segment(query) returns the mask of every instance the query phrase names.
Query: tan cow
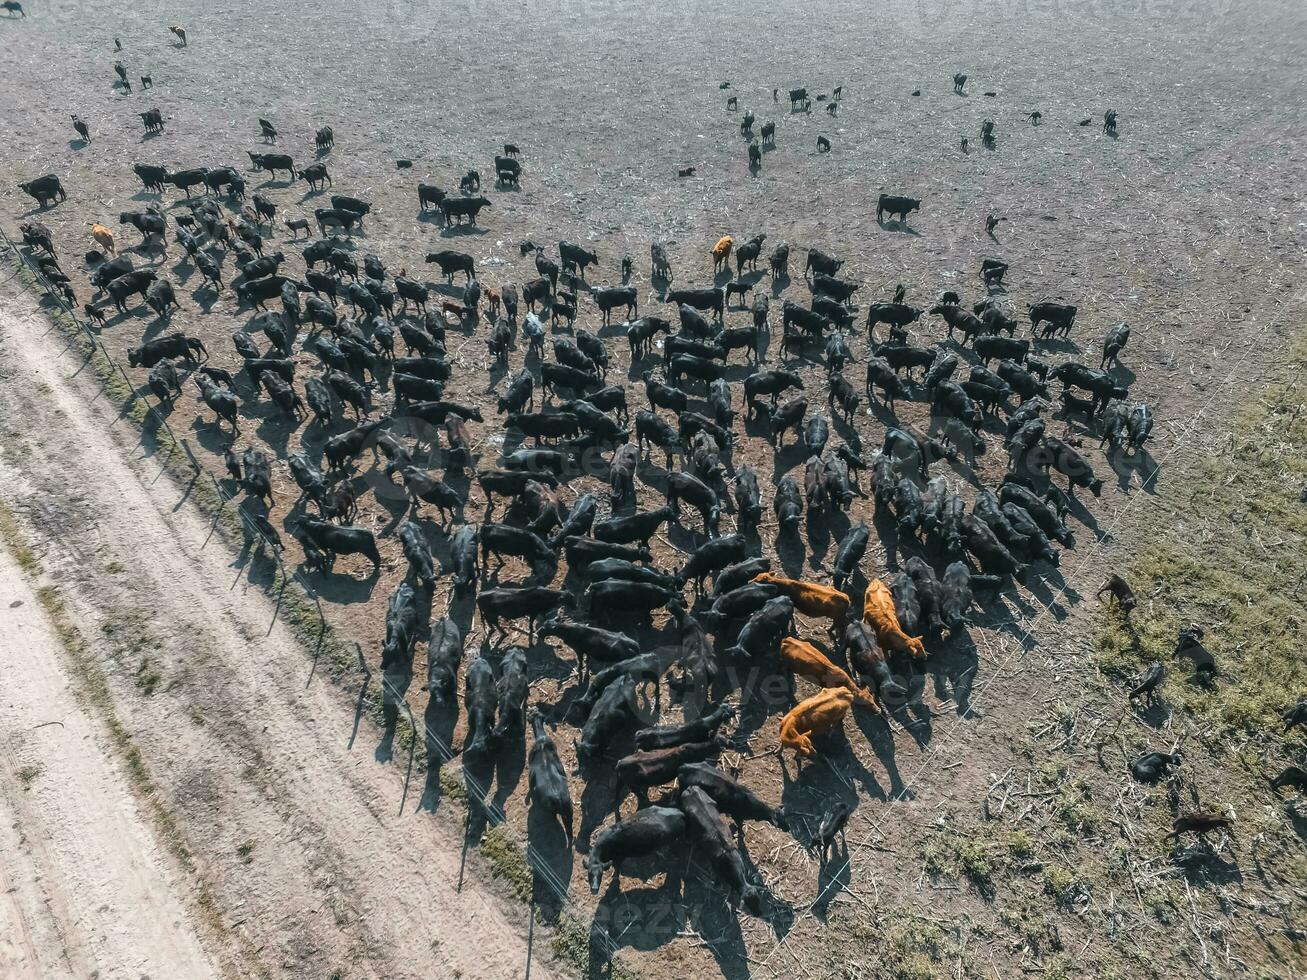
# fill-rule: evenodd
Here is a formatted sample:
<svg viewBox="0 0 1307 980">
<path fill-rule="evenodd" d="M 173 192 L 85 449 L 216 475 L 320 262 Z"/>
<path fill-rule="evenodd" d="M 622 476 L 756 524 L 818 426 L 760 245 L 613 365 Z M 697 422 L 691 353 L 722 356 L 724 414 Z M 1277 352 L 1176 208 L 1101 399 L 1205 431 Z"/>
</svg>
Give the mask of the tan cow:
<svg viewBox="0 0 1307 980">
<path fill-rule="evenodd" d="M 854 696 L 851 691 L 841 687 L 825 689 L 816 695 L 801 702 L 785 715 L 780 724 L 779 736 L 782 749 L 789 748 L 805 758 L 812 758 L 817 754 L 810 736 L 829 733 L 841 725 L 853 702 Z"/>
<path fill-rule="evenodd" d="M 796 674 L 806 677 L 824 688 L 844 688 L 851 692 L 857 701 L 872 709 L 879 709 L 873 694 L 868 689 L 859 686 L 850 675 L 827 658 L 821 651 L 811 644 L 794 637 L 785 637 L 780 644 L 780 661 L 783 668 Z"/>
<path fill-rule="evenodd" d="M 116 248 L 113 234 L 111 229 L 99 223 L 92 223 L 91 228 L 91 236 L 101 249 L 111 255 L 116 255 Z"/>
<path fill-rule="evenodd" d="M 926 655 L 922 638 L 908 636 L 903 630 L 898 620 L 891 592 L 882 580 L 876 580 L 870 584 L 865 594 L 863 619 L 866 623 L 874 629 L 881 645 L 886 648 L 911 654 L 924 659 Z"/>
</svg>

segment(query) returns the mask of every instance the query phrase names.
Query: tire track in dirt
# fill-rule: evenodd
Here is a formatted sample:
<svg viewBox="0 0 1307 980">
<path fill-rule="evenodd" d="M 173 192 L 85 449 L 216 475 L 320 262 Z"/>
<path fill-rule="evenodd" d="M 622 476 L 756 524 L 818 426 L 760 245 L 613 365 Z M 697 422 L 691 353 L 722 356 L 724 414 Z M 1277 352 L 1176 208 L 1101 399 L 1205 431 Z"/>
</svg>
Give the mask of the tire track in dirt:
<svg viewBox="0 0 1307 980">
<path fill-rule="evenodd" d="M 0 975 L 12 978 L 98 973 L 101 977 L 182 976 L 199 979 L 218 975 L 182 910 L 176 868 L 155 841 L 99 723 L 76 698 L 61 643 L 32 588 L 9 553 L 0 548 L 0 672 L 7 679 L 0 730 Z"/>
<path fill-rule="evenodd" d="M 222 952 L 229 973 L 325 977 L 335 969 L 362 975 L 517 977 L 526 960 L 525 913 L 514 910 L 476 882 L 475 856 L 461 895 L 455 892 L 461 841 L 458 831 L 439 818 L 398 817 L 402 774 L 376 763 L 366 750 L 367 730 L 348 748 L 352 719 L 339 691 L 321 682 L 305 688 L 310 665 L 304 651 L 278 622 L 266 637 L 274 606 L 240 571 L 209 528 L 141 447 L 124 444 L 136 433 L 72 379 L 79 366 L 25 296 L 0 295 L 0 414 L 6 420 L 0 438 L 0 493 L 33 530 L 40 559 L 105 670 L 119 717 L 139 749 L 208 890 L 216 897 L 232 947 Z M 540 978 L 554 975 L 541 952 L 531 972 Z"/>
</svg>

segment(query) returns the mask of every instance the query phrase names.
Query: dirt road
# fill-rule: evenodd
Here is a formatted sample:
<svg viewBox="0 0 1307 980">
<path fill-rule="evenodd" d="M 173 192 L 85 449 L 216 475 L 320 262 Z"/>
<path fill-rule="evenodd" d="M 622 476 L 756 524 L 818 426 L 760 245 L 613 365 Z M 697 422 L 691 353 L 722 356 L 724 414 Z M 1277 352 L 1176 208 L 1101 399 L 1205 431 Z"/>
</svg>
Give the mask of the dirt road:
<svg viewBox="0 0 1307 980">
<path fill-rule="evenodd" d="M 311 664 L 273 615 L 272 604 L 245 580 L 198 513 L 134 440 L 137 432 L 108 411 L 29 300 L 7 291 L 0 299 L 0 488 L 82 635 L 94 669 L 104 672 L 115 711 L 194 869 L 177 875 L 162 861 L 90 719 L 73 702 L 55 652 L 42 642 L 38 607 L 7 564 L 0 575 L 6 601 L 24 602 L 5 614 L 6 700 L 2 848 L 5 876 L 3 962 L 15 970 L 194 977 L 218 970 L 229 975 L 520 977 L 526 958 L 524 919 L 478 883 L 474 856 L 461 894 L 455 894 L 461 834 L 441 816 L 399 813 L 402 772 L 377 763 L 366 724 L 350 749 L 353 718 L 339 691 L 320 681 L 305 686 Z M 554 976 L 538 948 L 532 976 Z M 207 956 L 188 920 L 203 922 Z M 33 731 L 33 726 L 51 719 L 64 723 Z"/>
<path fill-rule="evenodd" d="M 177 976 L 200 978 L 218 975 L 183 910 L 177 869 L 157 843 L 105 738 L 103 725 L 77 701 L 61 644 L 25 575 L 7 552 L 0 549 L 0 671 L 7 680 L 0 731 L 0 974 L 12 978 L 98 973 L 104 977 Z"/>
</svg>

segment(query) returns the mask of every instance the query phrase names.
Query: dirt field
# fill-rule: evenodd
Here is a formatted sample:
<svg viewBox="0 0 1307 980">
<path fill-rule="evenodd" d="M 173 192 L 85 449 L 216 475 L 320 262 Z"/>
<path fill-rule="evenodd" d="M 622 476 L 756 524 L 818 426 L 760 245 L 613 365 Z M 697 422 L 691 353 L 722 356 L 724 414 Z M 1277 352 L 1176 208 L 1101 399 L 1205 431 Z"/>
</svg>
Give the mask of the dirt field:
<svg viewBox="0 0 1307 980">
<path fill-rule="evenodd" d="M 1293 976 L 1302 935 L 1265 933 L 1300 903 L 1281 878 L 1260 883 L 1254 909 L 1230 882 L 1184 884 L 1216 891 L 1225 961 L 1210 956 L 1217 939 L 1181 917 L 1148 919 L 1166 941 L 1140 944 L 1114 893 L 1066 902 L 1048 867 L 1074 867 L 1120 842 L 1075 820 L 1050 844 L 1042 821 L 1029 846 L 1016 839 L 1067 786 L 1080 785 L 1099 803 L 1131 790 L 1120 766 L 1061 730 L 1071 706 L 1108 704 L 1118 721 L 1125 699 L 1090 670 L 1092 592 L 1150 536 L 1185 529 L 1201 461 L 1219 450 L 1241 403 L 1273 377 L 1302 321 L 1304 110 L 1294 91 L 1307 47 L 1307 14 L 1289 4 L 907 4 L 870 11 L 852 2 L 773 6 L 598 3 L 426 7 L 404 4 L 169 9 L 128 2 L 111 8 L 29 5 L 29 18 L 0 23 L 0 52 L 26 97 L 0 105 L 1 208 L 10 234 L 32 205 L 13 183 L 55 171 L 71 198 L 45 214 L 81 299 L 90 294 L 78 261 L 88 224 L 150 203 L 130 165 L 239 166 L 261 146 L 255 117 L 271 118 L 283 134 L 277 148 L 307 165 L 315 127 L 334 127 L 333 190 L 374 202 L 355 250 L 434 281 L 421 256 L 436 247 L 471 251 L 486 286 L 534 276 L 517 243 L 584 242 L 600 255 L 591 283 L 616 283 L 621 255 L 633 256 L 641 311 L 672 315 L 649 285 L 648 243 L 667 240 L 678 286 L 710 285 L 709 247 L 721 233 L 791 242 L 793 282 L 757 281 L 773 295 L 771 364 L 779 361 L 779 304 L 809 298 L 799 272 L 809 246 L 843 257 L 859 310 L 903 283 L 917 306 L 947 288 L 978 299 L 980 260 L 1004 258 L 1012 307 L 1059 296 L 1080 306 L 1072 342 L 1042 345 L 1040 357 L 1096 362 L 1105 329 L 1124 318 L 1134 329 L 1119 376 L 1159 419 L 1148 454 L 1110 461 L 1087 449 L 1108 489 L 1076 510 L 1077 548 L 987 610 L 968 643 L 932 645 L 920 701 L 887 721 L 860 717 L 820 764 L 739 760 L 744 781 L 802 818 L 794 836 L 751 824 L 747 848 L 775 902 L 767 921 L 737 915 L 702 881 L 667 882 L 652 865 L 603 895 L 590 960 L 615 936 L 624 961 L 646 976 L 902 975 L 1201 971 Z M 316 976 L 349 961 L 362 976 L 418 972 L 425 947 L 391 905 L 447 884 L 459 830 L 437 819 L 423 838 L 381 806 L 392 838 L 367 841 L 444 872 L 394 888 L 357 855 L 361 829 L 329 853 L 359 900 L 333 906 L 348 932 L 298 917 L 258 937 L 282 951 L 271 967 Z M 100 339 L 114 353 L 173 328 L 204 338 L 217 366 L 239 366 L 229 336 L 251 320 L 228 289 L 215 299 L 173 244 L 162 261 L 186 308 L 167 325 L 144 310 L 110 320 Z M 386 562 L 380 577 L 362 580 L 367 563 L 341 560 L 333 577 L 312 579 L 334 623 L 376 657 L 387 599 L 405 570 L 393 532 L 403 508 L 366 498 L 364 523 L 378 532 Z M 300 729 L 254 740 L 271 751 L 299 745 L 282 770 L 347 784 L 286 803 L 313 812 L 310 835 L 349 820 L 356 779 L 394 789 L 390 772 L 343 753 L 338 732 L 306 746 Z M 112 665 L 131 711 L 152 711 L 141 732 L 181 725 L 197 758 L 214 746 L 186 712 L 205 714 L 232 695 L 182 684 L 133 693 L 145 649 Z M 416 208 L 419 179 L 451 189 L 469 167 L 480 169 L 492 202 L 476 231 L 445 228 Z M 446 398 L 487 405 L 505 376 L 487 363 L 487 323 L 448 333 L 458 369 Z M 324 875 L 312 854 L 259 844 L 252 864 L 270 906 Z M 773 526 L 758 543 L 784 570 L 824 580 L 847 519 L 806 524 L 803 548 L 775 549 Z M 262 791 L 234 758 L 218 793 L 209 764 L 195 764 L 196 799 L 215 800 L 253 836 Z M 266 400 L 244 406 L 242 438 L 285 453 L 321 446 L 319 427 L 291 427 Z M 800 848 L 833 798 L 862 801 L 849 829 L 850 854 L 824 869 Z M 858 438 L 870 452 L 894 418 L 926 426 L 921 401 L 832 424 L 833 440 Z M 187 395 L 169 418 L 219 474 L 225 439 Z M 803 470 L 804 452 L 792 445 L 773 458 L 760 429 L 749 428 L 732 457 L 773 477 Z M 558 702 L 574 687 L 569 656 L 533 647 L 534 700 Z M 776 147 L 751 177 L 738 121 L 746 108 L 777 123 Z M 839 116 L 792 114 L 770 94 L 802 84 L 823 93 L 843 84 Z M 309 216 L 329 195 L 246 174 L 287 216 Z M 224 616 L 249 617 L 257 589 L 229 601 L 223 575 L 189 571 L 191 602 L 212 588 Z M 997 840 L 972 826 L 1000 794 L 1024 794 L 1029 806 Z M 507 140 L 523 147 L 521 191 L 490 188 L 491 155 Z M 879 191 L 922 198 L 908 230 L 875 224 Z M 675 566 L 701 539 L 690 516 L 658 541 L 659 562 Z M 774 748 L 779 704 L 746 713 L 749 753 Z M 624 339 L 612 329 L 610 381 L 630 378 L 632 410 L 646 401 Z M 501 773 L 494 786 L 514 835 L 527 839 L 521 785 Z M 952 475 L 995 486 L 1006 462 L 995 428 L 987 455 Z M 581 845 L 605 818 L 607 787 L 596 777 L 582 798 Z M 488 418 L 471 426 L 483 466 L 515 441 Z M 233 861 L 240 838 L 191 812 L 190 831 Z M 593 910 L 578 856 L 555 855 L 581 910 Z M 899 556 L 874 539 L 856 588 L 897 565 Z M 128 97 L 111 88 L 115 58 L 156 84 Z M 507 926 L 502 974 L 474 961 L 465 976 L 516 976 L 518 934 Z M 974 854 L 943 846 L 964 839 L 1003 853 L 1002 867 L 979 875 Z M 252 895 L 225 866 L 214 890 L 224 911 Z M 815 410 L 826 399 L 815 348 L 799 367 Z M 640 509 L 661 505 L 659 454 L 642 474 Z M 158 106 L 167 118 L 165 134 L 143 139 L 135 113 Z M 1219 751 L 1191 760 L 1197 782 L 1214 791 Z M 342 707 L 306 709 L 288 683 L 285 724 Z M 942 321 L 926 316 L 913 329 L 919 344 L 943 340 Z M 476 951 L 442 943 L 451 970 L 484 951 L 480 925 Z M 279 466 L 277 525 L 297 494 Z M 281 225 L 273 237 L 297 276 L 304 266 Z M 1156 747 L 1186 730 L 1170 720 L 1150 730 Z M 68 113 L 87 119 L 94 142 L 73 139 Z M 846 522 L 873 521 L 871 500 L 856 499 Z M 1116 140 L 1098 128 L 1106 107 L 1121 114 Z M 583 294 L 578 326 L 599 330 L 592 302 Z M 174 46 L 166 23 L 185 23 L 191 44 Z M 996 121 L 996 147 L 981 147 L 981 120 Z M 187 633 L 160 625 L 159 642 L 184 645 Z M 429 776 L 423 804 L 439 808 L 439 782 Z M 991 211 L 1005 218 L 992 241 L 982 227 Z M 956 70 L 969 73 L 967 96 L 951 92 Z M 185 210 L 173 188 L 162 199 L 170 216 Z M 864 359 L 865 331 L 853 329 L 849 345 Z M 448 540 L 424 521 L 438 557 Z M 380 487 L 376 471 L 357 477 L 359 488 Z M 603 487 L 590 477 L 570 485 L 576 493 Z M 726 80 L 742 111 L 725 112 Z M 732 381 L 752 373 L 735 354 Z M 997 899 L 978 879 L 1003 881 Z M 845 372 L 861 389 L 861 363 Z M 469 518 L 484 505 L 474 486 Z"/>
</svg>

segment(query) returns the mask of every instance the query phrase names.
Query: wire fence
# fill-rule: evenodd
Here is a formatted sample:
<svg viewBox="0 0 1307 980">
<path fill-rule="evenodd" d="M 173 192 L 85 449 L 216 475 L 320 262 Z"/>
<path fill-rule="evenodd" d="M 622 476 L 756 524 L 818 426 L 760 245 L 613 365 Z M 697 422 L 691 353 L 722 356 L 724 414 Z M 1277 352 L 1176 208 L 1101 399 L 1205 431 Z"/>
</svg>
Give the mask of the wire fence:
<svg viewBox="0 0 1307 980">
<path fill-rule="evenodd" d="M 217 496 L 219 512 L 237 498 L 224 487 L 213 472 L 199 462 L 187 440 L 178 436 L 169 424 L 166 416 L 132 380 L 95 331 L 68 303 L 60 290 L 22 248 L 13 241 L 4 229 L 0 228 L 3 245 L 29 273 L 62 314 L 80 330 L 91 349 L 91 356 L 100 355 L 111 370 L 122 378 L 131 394 L 125 408 L 138 399 L 158 426 L 165 432 L 174 447 L 180 447 L 196 477 L 209 477 Z M 570 881 L 565 881 L 550 867 L 547 859 L 527 840 L 523 840 L 511 829 L 518 847 L 525 855 L 535 883 L 552 893 L 561 910 L 566 910 L 581 924 L 589 919 L 570 898 Z M 454 761 L 460 754 L 427 724 L 418 725 L 402 691 L 383 673 L 380 678 L 386 694 L 406 716 L 411 729 L 410 770 L 419 733 L 423 733 L 440 765 Z M 464 788 L 472 802 L 468 805 L 464 831 L 465 854 L 475 806 L 479 808 L 488 824 L 509 829 L 502 807 L 495 803 L 489 785 L 483 785 L 464 765 Z M 273 558 L 282 576 L 279 594 L 293 578 L 283 562 L 280 541 L 273 538 L 246 509 L 237 504 L 235 509 L 248 540 L 260 541 L 265 553 Z M 609 960 L 615 955 L 619 947 L 605 929 L 590 929 L 591 941 L 598 940 Z M 314 590 L 301 581 L 301 585 L 314 604 L 319 623 L 320 637 L 326 635 L 327 624 L 320 599 Z M 374 673 L 358 647 L 359 665 L 368 683 Z M 535 901 L 533 896 L 531 923 L 533 935 Z M 530 974 L 530 951 L 529 947 L 526 974 Z M 275 612 L 268 633 L 275 627 Z"/>
</svg>

